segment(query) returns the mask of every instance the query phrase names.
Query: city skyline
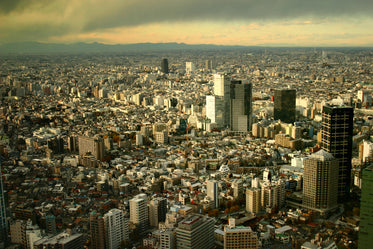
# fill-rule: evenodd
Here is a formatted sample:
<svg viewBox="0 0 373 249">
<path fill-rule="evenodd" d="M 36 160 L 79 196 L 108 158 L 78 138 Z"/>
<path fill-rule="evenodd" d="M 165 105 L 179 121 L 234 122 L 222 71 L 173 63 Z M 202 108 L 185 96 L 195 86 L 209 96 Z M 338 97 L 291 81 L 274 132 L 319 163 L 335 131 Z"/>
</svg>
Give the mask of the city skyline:
<svg viewBox="0 0 373 249">
<path fill-rule="evenodd" d="M 258 46 L 313 46 L 317 47 L 328 46 L 359 46 L 366 47 L 373 46 L 373 34 L 371 30 L 373 23 L 373 18 L 370 13 L 373 3 L 365 0 L 353 1 L 323 1 L 301 2 L 293 0 L 275 1 L 216 1 L 171 1 L 167 0 L 151 2 L 145 1 L 121 1 L 117 0 L 103 1 L 84 0 L 80 1 L 65 0 L 61 1 L 27 1 L 23 0 L 11 1 L 0 2 L 0 44 L 6 43 L 32 41 L 52 43 L 97 42 L 107 44 L 126 44 L 151 42 L 158 43 L 178 42 L 176 43 Z"/>
</svg>

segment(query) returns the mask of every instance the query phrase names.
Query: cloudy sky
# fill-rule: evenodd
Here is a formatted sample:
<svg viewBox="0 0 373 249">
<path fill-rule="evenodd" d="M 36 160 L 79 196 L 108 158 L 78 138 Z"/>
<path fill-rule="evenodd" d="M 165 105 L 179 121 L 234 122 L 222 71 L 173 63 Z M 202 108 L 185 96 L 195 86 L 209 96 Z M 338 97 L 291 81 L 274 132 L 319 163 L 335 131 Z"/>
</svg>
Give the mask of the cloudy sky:
<svg viewBox="0 0 373 249">
<path fill-rule="evenodd" d="M 373 46 L 373 0 L 367 0 L 188 0 L 34 0 L 0 0 L 0 43 L 23 41 L 33 41 L 57 43 L 88 42 L 97 42 L 109 44 L 121 44 L 147 42 L 181 42 L 191 44 L 255 45 L 274 46 Z"/>
</svg>

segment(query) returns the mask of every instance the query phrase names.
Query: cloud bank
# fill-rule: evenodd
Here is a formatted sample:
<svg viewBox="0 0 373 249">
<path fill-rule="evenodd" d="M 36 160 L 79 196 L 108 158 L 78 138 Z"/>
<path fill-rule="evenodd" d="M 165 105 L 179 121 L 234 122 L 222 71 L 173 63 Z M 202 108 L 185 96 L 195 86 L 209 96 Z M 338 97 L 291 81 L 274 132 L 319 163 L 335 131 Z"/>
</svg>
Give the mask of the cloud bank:
<svg viewBox="0 0 373 249">
<path fill-rule="evenodd" d="M 0 41 L 31 40 L 44 40 L 50 37 L 99 31 L 120 27 L 132 27 L 157 23 L 183 23 L 204 21 L 215 22 L 223 22 L 244 21 L 248 23 L 258 21 L 272 21 L 294 19 L 306 17 L 314 19 L 337 18 L 350 18 L 358 20 L 365 17 L 370 18 L 373 7 L 373 0 L 312 0 L 234 0 L 230 1 L 222 0 L 191 0 L 187 1 L 181 0 L 87 0 L 0 0 Z"/>
</svg>

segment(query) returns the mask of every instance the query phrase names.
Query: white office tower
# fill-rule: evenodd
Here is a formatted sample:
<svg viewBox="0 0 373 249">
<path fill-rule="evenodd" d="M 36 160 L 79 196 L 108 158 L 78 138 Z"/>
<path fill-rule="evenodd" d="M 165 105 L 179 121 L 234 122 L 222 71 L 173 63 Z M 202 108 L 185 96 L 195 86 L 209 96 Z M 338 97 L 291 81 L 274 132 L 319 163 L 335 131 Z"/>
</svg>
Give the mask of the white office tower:
<svg viewBox="0 0 373 249">
<path fill-rule="evenodd" d="M 215 222 L 214 219 L 206 216 L 198 215 L 191 215 L 178 223 L 178 227 L 176 230 L 176 243 L 178 249 L 212 249 L 214 245 L 214 226 Z"/>
<path fill-rule="evenodd" d="M 225 117 L 224 101 L 224 97 L 220 96 L 206 96 L 206 116 L 209 120 L 210 118 L 211 123 L 214 123 L 220 128 L 224 127 Z"/>
<path fill-rule="evenodd" d="M 208 180 L 207 183 L 207 195 L 213 202 L 213 206 L 214 208 L 218 208 L 219 206 L 219 201 L 218 197 L 219 193 L 218 188 L 218 182 L 214 180 Z"/>
<path fill-rule="evenodd" d="M 373 157 L 373 143 L 369 141 L 366 140 L 365 139 L 360 147 L 362 146 L 362 151 L 360 148 L 360 154 L 361 154 L 360 158 L 364 163 L 372 159 Z"/>
<path fill-rule="evenodd" d="M 148 209 L 147 205 L 146 194 L 139 194 L 129 201 L 130 207 L 130 222 L 131 222 L 136 225 L 139 230 L 140 234 L 145 234 L 148 228 L 149 219 L 148 214 Z"/>
<path fill-rule="evenodd" d="M 128 221 L 124 216 L 123 211 L 118 209 L 112 209 L 104 215 L 105 230 L 106 236 L 106 248 L 111 249 L 115 249 L 120 248 L 120 245 L 122 241 L 130 240 L 129 239 Z"/>
<path fill-rule="evenodd" d="M 230 106 L 231 102 L 231 98 L 230 94 L 231 90 L 230 91 L 231 83 L 230 79 L 227 75 L 221 74 L 214 74 L 214 95 L 217 96 L 222 96 L 223 98 L 224 105 L 223 110 L 224 116 L 223 114 L 224 120 L 224 125 L 225 127 L 230 125 L 230 114 L 231 108 Z"/>
<path fill-rule="evenodd" d="M 261 212 L 261 189 L 257 188 L 250 188 L 246 190 L 246 211 L 254 214 L 259 212 L 260 210 Z"/>
<path fill-rule="evenodd" d="M 230 79 L 227 75 L 221 74 L 214 74 L 214 95 L 219 96 L 229 95 L 230 89 Z"/>
<path fill-rule="evenodd" d="M 193 73 L 195 70 L 195 66 L 193 62 L 186 62 L 186 73 L 189 74 Z"/>
</svg>

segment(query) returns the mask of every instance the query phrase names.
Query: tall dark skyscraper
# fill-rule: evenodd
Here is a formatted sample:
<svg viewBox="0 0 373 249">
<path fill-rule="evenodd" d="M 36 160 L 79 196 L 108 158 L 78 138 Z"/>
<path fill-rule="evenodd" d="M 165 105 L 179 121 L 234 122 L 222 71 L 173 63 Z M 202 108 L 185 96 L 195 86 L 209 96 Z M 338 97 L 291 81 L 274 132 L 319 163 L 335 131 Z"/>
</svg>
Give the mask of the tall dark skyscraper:
<svg viewBox="0 0 373 249">
<path fill-rule="evenodd" d="M 0 246 L 4 245 L 6 243 L 7 239 L 7 227 L 6 212 L 6 208 L 4 194 L 2 177 L 1 166 L 1 160 L 0 162 Z"/>
<path fill-rule="evenodd" d="M 351 182 L 351 170 L 352 148 L 353 119 L 353 107 L 341 106 L 327 105 L 323 107 L 322 115 L 321 132 L 322 137 L 321 144 L 321 148 L 330 153 L 339 161 L 338 188 L 338 201 L 343 202 L 347 198 Z"/>
<path fill-rule="evenodd" d="M 252 84 L 246 81 L 242 80 L 232 80 L 230 86 L 230 127 L 232 131 L 241 131 L 246 132 L 251 129 L 252 119 L 251 114 L 252 116 Z"/>
<path fill-rule="evenodd" d="M 292 89 L 283 89 L 281 90 L 275 90 L 274 97 L 274 119 L 276 120 L 280 120 L 283 122 L 287 123 L 291 123 L 295 122 L 296 118 L 296 90 Z"/>
<path fill-rule="evenodd" d="M 373 197 L 372 199 L 373 193 L 373 166 L 370 166 L 362 171 L 362 177 L 361 202 L 360 211 L 360 226 L 359 233 L 358 248 L 364 249 L 365 248 L 371 248 L 373 241 L 373 234 L 372 230 L 373 218 Z"/>
<path fill-rule="evenodd" d="M 161 66 L 161 72 L 167 74 L 169 73 L 168 60 L 169 59 L 162 59 Z"/>
</svg>

